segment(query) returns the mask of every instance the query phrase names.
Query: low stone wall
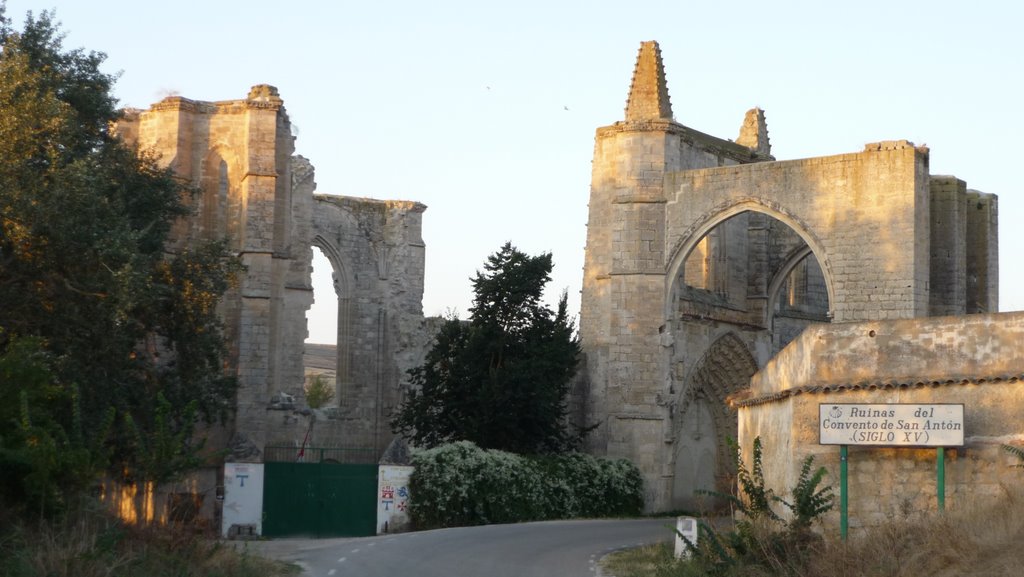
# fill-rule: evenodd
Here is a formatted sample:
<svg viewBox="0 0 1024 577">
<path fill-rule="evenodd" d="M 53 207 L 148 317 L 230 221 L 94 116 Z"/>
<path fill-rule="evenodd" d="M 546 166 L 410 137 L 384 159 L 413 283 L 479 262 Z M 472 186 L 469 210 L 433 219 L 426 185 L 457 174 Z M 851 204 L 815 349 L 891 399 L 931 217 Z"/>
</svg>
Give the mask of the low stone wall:
<svg viewBox="0 0 1024 577">
<path fill-rule="evenodd" d="M 1024 355 L 1019 344 L 1024 342 L 1024 312 L 881 322 L 837 324 L 809 329 L 752 378 L 752 387 L 745 398 L 733 399 L 739 414 L 739 440 L 749 466 L 754 438 L 761 437 L 766 485 L 782 495 L 795 485 L 803 460 L 809 455 L 828 470 L 826 481 L 838 494 L 840 478 L 839 447 L 819 444 L 819 403 L 859 403 L 964 404 L 965 446 L 946 450 L 946 508 L 972 506 L 1005 493 L 1005 487 L 1024 483 L 1024 470 L 1014 467 L 1020 461 L 1002 448 L 1003 444 L 1024 445 L 1024 421 L 1019 417 L 1024 406 Z M 851 531 L 889 520 L 927 515 L 937 510 L 937 449 L 889 448 L 850 446 L 848 459 L 849 509 Z M 838 531 L 838 508 L 826 517 L 826 531 Z"/>
</svg>

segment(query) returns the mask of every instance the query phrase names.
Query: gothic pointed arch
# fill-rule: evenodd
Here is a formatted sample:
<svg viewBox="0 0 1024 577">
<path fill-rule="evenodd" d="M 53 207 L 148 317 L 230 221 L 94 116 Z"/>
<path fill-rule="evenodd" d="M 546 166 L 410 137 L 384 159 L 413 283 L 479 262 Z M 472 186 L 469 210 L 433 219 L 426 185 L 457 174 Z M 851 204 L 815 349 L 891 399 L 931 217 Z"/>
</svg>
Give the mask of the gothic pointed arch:
<svg viewBox="0 0 1024 577">
<path fill-rule="evenodd" d="M 345 402 L 344 396 L 347 385 L 351 382 L 352 335 L 351 319 L 352 315 L 352 289 L 350 277 L 348 272 L 350 267 L 345 265 L 343 257 L 338 247 L 320 234 L 314 234 L 311 245 L 321 250 L 331 265 L 335 296 L 337 300 L 336 379 L 339 402 Z"/>
<path fill-rule="evenodd" d="M 734 330 L 717 337 L 685 378 L 679 390 L 673 417 L 673 505 L 677 507 L 694 507 L 700 499 L 693 495 L 696 490 L 728 491 L 735 472 L 729 440 L 737 437 L 737 415 L 728 404 L 728 398 L 747 387 L 751 376 L 758 370 L 758 365 L 749 348 Z"/>
<path fill-rule="evenodd" d="M 745 213 L 762 214 L 783 224 L 795 233 L 810 250 L 818 262 L 823 275 L 829 304 L 834 302 L 834 283 L 832 278 L 830 261 L 822 243 L 807 224 L 780 205 L 757 198 L 742 198 L 729 201 L 719 206 L 699 219 L 682 233 L 669 252 L 666 270 L 665 305 L 667 315 L 671 316 L 671 312 L 679 297 L 680 279 L 686 272 L 686 264 L 691 255 L 710 233 L 731 219 Z"/>
</svg>

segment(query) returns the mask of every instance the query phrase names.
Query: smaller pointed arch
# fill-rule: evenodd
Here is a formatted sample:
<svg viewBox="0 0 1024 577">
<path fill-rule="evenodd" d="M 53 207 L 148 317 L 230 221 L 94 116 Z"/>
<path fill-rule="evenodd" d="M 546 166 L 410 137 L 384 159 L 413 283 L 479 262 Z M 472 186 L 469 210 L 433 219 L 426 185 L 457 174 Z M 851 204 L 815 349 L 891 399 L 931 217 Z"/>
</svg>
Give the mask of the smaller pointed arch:
<svg viewBox="0 0 1024 577">
<path fill-rule="evenodd" d="M 748 387 L 750 378 L 760 368 L 749 347 L 735 331 L 728 331 L 716 338 L 684 379 L 675 410 L 677 415 L 673 433 L 673 505 L 679 507 L 691 507 L 697 504 L 693 492 L 698 489 L 728 492 L 735 469 L 729 441 L 738 437 L 737 415 L 728 405 L 728 398 Z M 694 424 L 693 419 L 704 420 Z"/>
</svg>

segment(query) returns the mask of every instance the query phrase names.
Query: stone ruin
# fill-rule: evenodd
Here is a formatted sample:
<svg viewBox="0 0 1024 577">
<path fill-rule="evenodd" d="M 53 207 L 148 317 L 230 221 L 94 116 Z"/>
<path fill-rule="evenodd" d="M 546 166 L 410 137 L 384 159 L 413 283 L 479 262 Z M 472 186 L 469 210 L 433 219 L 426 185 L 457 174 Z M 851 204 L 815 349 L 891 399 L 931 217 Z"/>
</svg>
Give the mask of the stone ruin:
<svg viewBox="0 0 1024 577">
<path fill-rule="evenodd" d="M 208 431 L 208 449 L 229 449 L 228 461 L 261 463 L 265 447 L 312 445 L 368 448 L 378 457 L 391 442 L 390 413 L 401 402 L 404 373 L 422 359 L 427 339 L 422 307 L 425 248 L 421 231 L 424 204 L 317 194 L 314 169 L 309 160 L 296 155 L 291 124 L 276 87 L 259 84 L 243 99 L 204 103 L 172 95 L 144 111 L 129 110 L 114 127 L 114 132 L 139 150 L 155 153 L 161 163 L 196 189 L 189 201 L 194 213 L 176 223 L 168 251 L 182 250 L 197 240 L 226 238 L 246 268 L 238 284 L 227 293 L 220 306 L 230 350 L 228 371 L 238 376 L 237 409 L 229 426 Z M 305 408 L 303 350 L 308 331 L 305 316 L 312 303 L 311 264 L 314 246 L 324 253 L 331 265 L 338 302 L 335 407 L 315 413 Z M 193 492 L 212 494 L 224 472 L 216 466 L 199 474 Z"/>
<path fill-rule="evenodd" d="M 971 189 L 955 177 L 929 174 L 929 149 L 904 140 L 867 144 L 862 152 L 781 162 L 772 156 L 764 111 L 749 110 L 735 141 L 713 137 L 675 121 L 658 43 L 644 42 L 639 51 L 623 120 L 596 130 L 580 321 L 586 374 L 575 398 L 579 422 L 600 424 L 588 440 L 591 453 L 628 458 L 644 471 L 648 510 L 694 509 L 706 504 L 696 489 L 731 491 L 735 474 L 729 438 L 748 450 L 757 435 L 772 453 L 770 481 L 781 490 L 791 487 L 803 455 L 821 451 L 811 434 L 818 414 L 795 402 L 875 402 L 879 398 L 944 398 L 937 389 L 918 390 L 918 383 L 1009 380 L 1013 390 L 1024 366 L 1008 347 L 999 348 L 990 368 L 966 371 L 954 359 L 990 356 L 981 340 L 991 327 L 1020 320 L 999 315 L 969 316 L 998 310 L 997 198 Z M 833 352 L 869 331 L 888 336 L 862 348 L 871 371 L 853 377 L 816 356 L 823 348 Z M 953 356 L 922 374 L 901 373 L 909 355 L 928 350 L 928 344 Z M 968 438 L 1020 432 L 976 417 L 969 419 Z M 994 387 L 950 388 L 975 411 Z M 798 396 L 794 391 L 813 391 L 824 382 L 832 385 L 827 400 L 817 394 Z M 880 463 L 888 457 L 876 450 L 860 458 Z M 1012 400 L 1021 394 L 1000 385 L 1000 394 Z M 970 344 L 955 353 L 952 341 Z M 890 499 L 904 498 L 898 490 L 889 490 Z M 851 392 L 852 383 L 874 383 Z"/>
<path fill-rule="evenodd" d="M 1013 414 L 1022 401 L 1021 315 L 998 315 L 997 198 L 974 190 L 955 177 L 929 174 L 929 150 L 904 140 L 869 143 L 862 152 L 780 162 L 772 154 L 764 111 L 749 110 L 734 141 L 705 134 L 675 121 L 660 50 L 654 41 L 641 44 L 623 120 L 596 130 L 580 324 L 585 363 L 572 403 L 578 422 L 599 425 L 586 442 L 593 454 L 630 458 L 646 476 L 648 510 L 700 507 L 695 489 L 730 491 L 735 480 L 728 438 L 748 450 L 754 436 L 765 440 L 768 486 L 790 487 L 802 457 L 813 454 L 835 475 L 837 457 L 814 439 L 818 402 L 962 402 L 968 407 L 966 447 L 952 451 L 951 494 L 996 493 L 1005 473 L 997 445 L 1024 440 Z M 314 167 L 294 152 L 294 137 L 278 90 L 261 84 L 242 100 L 205 102 L 170 96 L 145 111 L 129 111 L 114 129 L 125 141 L 159 154 L 162 163 L 196 188 L 193 217 L 177 223 L 170 250 L 180 250 L 196 239 L 227 237 L 248 269 L 221 305 L 231 349 L 230 368 L 240 379 L 236 416 L 227 428 L 210 431 L 211 446 L 229 448 L 234 461 L 260 462 L 267 445 L 369 446 L 379 456 L 392 440 L 387 420 L 401 400 L 403 375 L 421 361 L 431 335 L 422 315 L 424 251 L 421 204 L 315 194 Z M 322 250 L 331 264 L 338 298 L 336 381 L 338 406 L 316 411 L 305 409 L 303 355 L 313 247 Z M 892 479 L 878 496 L 853 511 L 861 523 L 871 524 L 903 502 L 925 509 L 936 497 L 925 488 L 928 453 L 866 449 L 853 452 L 863 465 L 852 481 L 866 489 L 881 472 Z M 194 486 L 200 494 L 218 485 L 222 470 L 200 473 Z"/>
</svg>

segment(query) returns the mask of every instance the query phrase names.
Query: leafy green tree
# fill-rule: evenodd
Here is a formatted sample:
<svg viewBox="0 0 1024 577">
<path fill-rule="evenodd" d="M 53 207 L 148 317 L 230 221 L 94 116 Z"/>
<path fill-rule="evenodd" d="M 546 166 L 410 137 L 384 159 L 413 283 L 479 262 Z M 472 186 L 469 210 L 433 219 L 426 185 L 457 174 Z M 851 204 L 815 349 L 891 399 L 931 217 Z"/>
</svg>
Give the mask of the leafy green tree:
<svg viewBox="0 0 1024 577">
<path fill-rule="evenodd" d="M 0 332 L 0 355 L 9 355 L 9 366 L 35 366 L 34 378 L 0 370 L 0 454 L 14 458 L 22 450 L 49 438 L 58 454 L 74 446 L 87 451 L 94 465 L 111 458 L 114 469 L 137 479 L 167 478 L 165 463 L 156 471 L 148 471 L 151 460 L 135 440 L 156 433 L 183 443 L 182 452 L 195 451 L 192 441 L 179 433 L 190 430 L 197 413 L 209 420 L 225 416 L 234 392 L 234 381 L 223 374 L 225 348 L 215 306 L 241 265 L 229 256 L 224 243 L 214 242 L 172 255 L 164 252 L 174 220 L 188 215 L 182 183 L 144 154 L 128 148 L 109 132 L 118 115 L 111 89 L 115 78 L 99 69 L 106 55 L 62 48 L 62 35 L 49 12 L 27 16 L 22 31 L 14 29 L 0 6 Z M 0 477 L 13 470 L 0 461 Z M 25 364 L 38 353 L 45 363 Z M 0 488 L 16 480 L 0 479 Z"/>
<path fill-rule="evenodd" d="M 413 388 L 392 424 L 394 430 L 419 445 L 429 447 L 460 440 L 470 441 L 481 447 L 519 453 L 549 453 L 566 451 L 578 444 L 582 432 L 567 429 L 566 397 L 577 366 L 580 349 L 567 308 L 567 298 L 564 292 L 554 312 L 540 300 L 553 266 L 550 252 L 530 257 L 508 243 L 487 259 L 483 272 L 478 271 L 472 282 L 475 295 L 469 322 L 450 317 L 443 325 L 423 365 L 410 371 Z"/>
</svg>

